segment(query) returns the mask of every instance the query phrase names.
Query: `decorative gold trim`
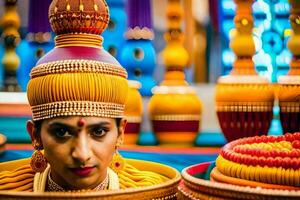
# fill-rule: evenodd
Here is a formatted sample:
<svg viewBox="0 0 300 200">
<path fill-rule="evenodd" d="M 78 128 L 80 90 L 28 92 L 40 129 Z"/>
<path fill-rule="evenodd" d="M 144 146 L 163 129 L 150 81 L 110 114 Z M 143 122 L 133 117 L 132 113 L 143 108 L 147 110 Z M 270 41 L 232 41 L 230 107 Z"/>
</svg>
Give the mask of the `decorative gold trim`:
<svg viewBox="0 0 300 200">
<path fill-rule="evenodd" d="M 191 86 L 156 86 L 151 90 L 153 94 L 196 94 L 196 93 L 195 89 Z"/>
<path fill-rule="evenodd" d="M 296 85 L 300 85 L 300 75 L 288 75 L 284 76 L 279 76 L 278 79 L 278 83 L 281 84 L 285 85 L 286 84 Z"/>
<path fill-rule="evenodd" d="M 87 192 L 41 192 L 37 193 L 29 192 L 12 191 L 8 190 L 0 191 L 0 199 L 21 200 L 25 199 L 38 200 L 42 199 L 45 200 L 49 200 L 64 199 L 69 200 L 73 199 L 90 200 L 102 199 L 119 200 L 128 200 L 129 196 L 133 199 L 146 200 L 177 200 L 177 190 L 176 185 L 172 185 L 171 188 L 166 188 L 158 189 L 146 187 L 140 188 L 130 189 L 110 190 Z M 154 198 L 151 196 L 155 196 Z"/>
<path fill-rule="evenodd" d="M 33 32 L 29 32 L 26 36 L 27 41 L 32 42 L 36 42 L 41 43 L 50 42 L 51 40 L 51 33 L 49 32 L 39 32 L 35 33 Z"/>
<path fill-rule="evenodd" d="M 57 117 L 68 116 L 93 116 L 97 117 L 118 118 L 123 118 L 124 105 L 120 104 L 103 102 L 80 101 L 62 101 L 60 102 L 56 102 L 39 105 L 36 105 L 31 107 L 33 115 L 33 121 Z"/>
<path fill-rule="evenodd" d="M 125 33 L 125 38 L 129 39 L 127 40 L 132 39 L 137 40 L 141 39 L 152 40 L 154 39 L 154 35 L 153 30 L 146 27 L 141 28 L 137 26 L 133 28 L 129 28 Z"/>
<path fill-rule="evenodd" d="M 200 114 L 198 115 L 179 115 L 173 114 L 175 115 L 159 115 L 151 116 L 151 120 L 168 121 L 199 121 L 201 120 L 201 116 Z"/>
<path fill-rule="evenodd" d="M 80 10 L 77 11 L 67 12 L 63 9 L 64 10 L 59 10 L 54 8 L 54 12 L 53 10 L 49 10 L 49 20 L 52 28 L 54 32 L 58 35 L 65 32 L 73 33 L 82 32 L 88 32 L 96 34 L 100 34 L 107 28 L 109 21 L 109 10 L 107 5 L 105 1 L 103 1 L 105 5 L 106 10 L 102 13 L 100 13 L 97 11 L 84 11 L 84 12 Z M 80 9 L 84 7 L 80 6 L 79 9 Z"/>
<path fill-rule="evenodd" d="M 142 88 L 141 87 L 141 83 L 137 81 L 133 80 L 128 80 L 128 84 L 129 88 L 138 89 Z"/>
<path fill-rule="evenodd" d="M 225 76 L 221 76 L 218 80 L 217 82 L 220 84 L 269 84 L 269 82 L 267 78 L 256 75 L 227 75 Z"/>
<path fill-rule="evenodd" d="M 70 73 L 82 72 L 91 73 L 100 73 L 113 75 L 118 76 L 125 78 L 127 78 L 127 73 L 125 69 L 120 66 L 117 65 L 93 60 L 89 60 L 80 59 L 76 60 L 63 60 L 50 62 L 41 64 L 37 66 L 32 69 L 30 75 L 31 79 L 36 77 L 48 75 L 46 74 Z"/>
<path fill-rule="evenodd" d="M 272 111 L 273 107 L 273 102 L 216 102 L 216 111 L 221 112 L 265 112 Z"/>
<path fill-rule="evenodd" d="M 210 195 L 204 194 L 199 191 L 196 192 L 187 188 L 186 186 L 182 185 L 181 184 L 178 188 L 178 200 L 201 200 L 205 199 L 214 200 L 223 200 L 224 198 L 217 197 Z"/>
<path fill-rule="evenodd" d="M 139 116 L 125 116 L 124 118 L 126 119 L 128 123 L 140 123 L 142 120 L 143 119 Z"/>
<path fill-rule="evenodd" d="M 291 113 L 295 113 L 300 112 L 300 102 L 279 102 L 280 108 L 280 112 Z"/>
<path fill-rule="evenodd" d="M 57 35 L 55 38 L 55 47 L 57 48 L 73 46 L 94 47 L 95 48 L 102 48 L 102 45 L 103 39 L 100 35 L 90 34 L 60 34 L 62 35 Z"/>
</svg>

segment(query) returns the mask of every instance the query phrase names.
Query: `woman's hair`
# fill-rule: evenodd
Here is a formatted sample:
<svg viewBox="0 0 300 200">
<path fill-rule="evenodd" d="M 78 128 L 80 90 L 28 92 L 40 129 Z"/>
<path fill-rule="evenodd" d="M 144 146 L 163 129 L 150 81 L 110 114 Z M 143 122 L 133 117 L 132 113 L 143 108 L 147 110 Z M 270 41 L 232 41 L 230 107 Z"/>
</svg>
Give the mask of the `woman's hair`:
<svg viewBox="0 0 300 200">
<path fill-rule="evenodd" d="M 114 118 L 116 119 L 116 123 L 117 127 L 119 127 L 121 122 L 122 118 Z"/>
<path fill-rule="evenodd" d="M 41 131 L 42 124 L 43 120 L 36 120 L 38 121 L 34 121 L 34 125 L 36 129 L 36 133 L 40 135 Z M 117 128 L 118 126 L 119 128 L 122 118 L 115 118 Z"/>
<path fill-rule="evenodd" d="M 39 135 L 40 135 L 41 131 L 42 124 L 43 120 L 36 120 L 38 121 L 34 121 L 34 125 L 36 130 L 36 134 Z"/>
</svg>

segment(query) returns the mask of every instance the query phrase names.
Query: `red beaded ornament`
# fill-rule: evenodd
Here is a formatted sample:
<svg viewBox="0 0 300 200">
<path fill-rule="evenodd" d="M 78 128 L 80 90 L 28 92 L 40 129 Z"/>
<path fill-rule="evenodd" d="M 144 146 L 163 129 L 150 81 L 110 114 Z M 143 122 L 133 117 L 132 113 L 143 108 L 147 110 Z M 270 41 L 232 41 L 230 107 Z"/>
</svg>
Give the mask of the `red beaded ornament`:
<svg viewBox="0 0 300 200">
<path fill-rule="evenodd" d="M 42 172 L 46 169 L 47 165 L 47 160 L 43 154 L 42 154 L 40 150 L 36 150 L 32 155 L 30 164 L 32 169 L 36 172 Z"/>
</svg>

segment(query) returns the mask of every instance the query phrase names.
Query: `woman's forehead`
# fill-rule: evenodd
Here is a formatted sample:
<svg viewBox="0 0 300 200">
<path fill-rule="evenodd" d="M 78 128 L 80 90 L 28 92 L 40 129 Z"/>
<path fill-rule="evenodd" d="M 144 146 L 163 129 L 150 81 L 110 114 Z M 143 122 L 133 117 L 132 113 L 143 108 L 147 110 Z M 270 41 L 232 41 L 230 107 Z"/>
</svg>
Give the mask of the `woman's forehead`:
<svg viewBox="0 0 300 200">
<path fill-rule="evenodd" d="M 64 123 L 72 125 L 76 125 L 76 126 L 80 124 L 81 126 L 84 125 L 99 123 L 112 123 L 116 120 L 112 118 L 93 117 L 75 116 L 68 116 L 66 117 L 60 117 L 48 119 L 46 121 L 47 124 L 58 123 Z"/>
</svg>

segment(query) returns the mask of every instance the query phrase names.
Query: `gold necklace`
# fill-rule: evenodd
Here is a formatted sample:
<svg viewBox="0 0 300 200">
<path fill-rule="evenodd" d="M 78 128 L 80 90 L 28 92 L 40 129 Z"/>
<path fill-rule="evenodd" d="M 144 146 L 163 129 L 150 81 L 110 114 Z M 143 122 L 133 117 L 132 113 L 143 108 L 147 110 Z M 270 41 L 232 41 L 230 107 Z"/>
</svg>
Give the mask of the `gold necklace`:
<svg viewBox="0 0 300 200">
<path fill-rule="evenodd" d="M 59 192 L 68 191 L 66 190 L 55 182 L 51 177 L 50 172 L 48 173 L 47 184 L 48 188 L 47 188 L 49 192 Z M 109 178 L 108 173 L 106 177 L 98 186 L 96 186 L 93 190 L 93 191 L 97 191 L 104 190 L 108 188 L 109 180 Z M 90 190 L 86 190 L 82 189 L 84 190 L 72 190 L 70 191 L 77 192 L 81 192 L 92 191 Z"/>
</svg>

